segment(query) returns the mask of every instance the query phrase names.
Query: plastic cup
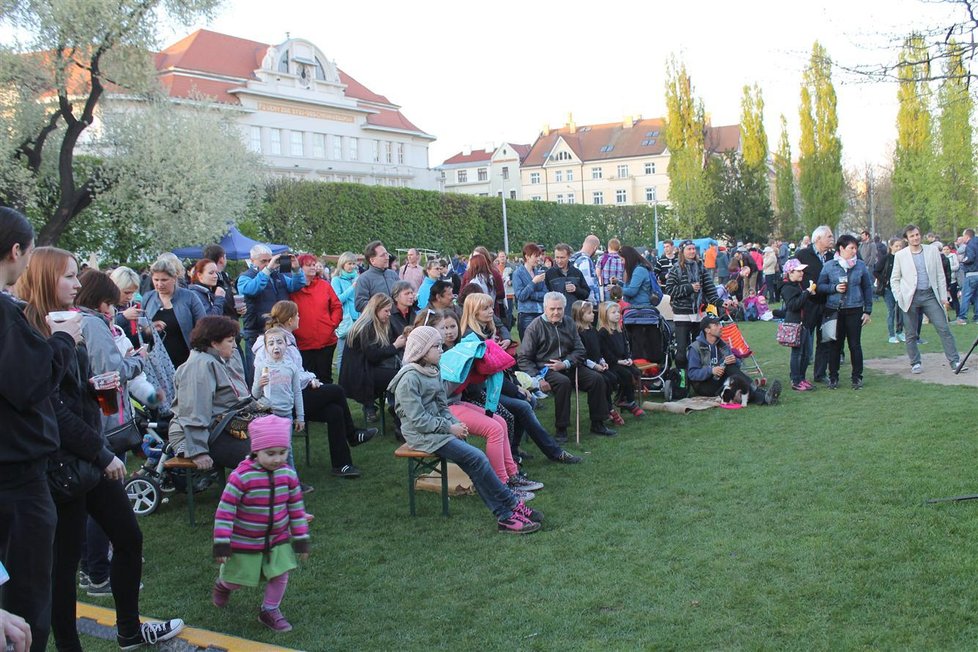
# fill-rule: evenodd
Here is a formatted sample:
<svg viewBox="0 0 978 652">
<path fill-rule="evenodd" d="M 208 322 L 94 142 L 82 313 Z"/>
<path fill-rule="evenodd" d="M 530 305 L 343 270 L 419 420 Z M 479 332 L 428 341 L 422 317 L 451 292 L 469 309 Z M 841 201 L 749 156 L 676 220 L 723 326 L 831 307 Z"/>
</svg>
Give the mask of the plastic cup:
<svg viewBox="0 0 978 652">
<path fill-rule="evenodd" d="M 48 313 L 48 316 L 53 322 L 60 323 L 79 318 L 80 313 L 75 311 L 53 311 Z"/>
<path fill-rule="evenodd" d="M 235 308 L 238 309 L 245 307 L 245 300 L 244 295 L 238 294 L 233 295 Z"/>
<path fill-rule="evenodd" d="M 97 375 L 91 378 L 89 382 L 91 383 L 95 392 L 102 413 L 107 416 L 118 413 L 119 407 L 119 399 L 120 376 L 118 372 L 113 371 Z"/>
</svg>

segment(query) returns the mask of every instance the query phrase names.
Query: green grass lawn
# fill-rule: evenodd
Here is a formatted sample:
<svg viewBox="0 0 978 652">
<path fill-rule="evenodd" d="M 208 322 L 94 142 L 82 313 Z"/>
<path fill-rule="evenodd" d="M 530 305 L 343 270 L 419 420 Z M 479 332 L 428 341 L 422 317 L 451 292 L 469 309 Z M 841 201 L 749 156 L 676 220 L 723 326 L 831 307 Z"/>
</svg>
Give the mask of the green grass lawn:
<svg viewBox="0 0 978 652">
<path fill-rule="evenodd" d="M 191 625 L 304 650 L 525 649 L 975 649 L 978 645 L 976 537 L 978 533 L 978 502 L 925 506 L 926 498 L 978 492 L 975 389 L 925 384 L 867 371 L 865 389 L 795 393 L 787 388 L 778 406 L 630 419 L 617 438 L 583 437 L 581 466 L 562 466 L 545 461 L 537 449 L 524 469 L 547 485 L 532 504 L 547 514 L 543 531 L 523 538 L 497 534 L 492 516 L 476 496 L 452 499 L 450 519 L 441 518 L 438 494 L 420 493 L 418 518 L 408 516 L 404 462 L 391 456 L 396 444 L 389 434 L 353 451 L 365 477 L 351 482 L 328 476 L 328 454 L 321 426 L 314 426 L 313 466 L 299 462 L 300 476 L 317 487 L 306 503 L 315 516 L 312 559 L 292 575 L 282 610 L 296 629 L 276 636 L 255 621 L 260 591 L 244 589 L 233 596 L 230 608 L 221 612 L 210 605 L 210 590 L 217 570 L 211 559 L 211 524 L 206 516 L 216 507 L 217 490 L 200 495 L 199 527 L 189 529 L 182 496 L 141 521 L 145 537 L 143 614 L 182 617 Z M 788 350 L 775 345 L 773 322 L 741 326 L 767 376 L 787 380 Z M 886 344 L 883 305 L 864 334 L 866 358 L 905 355 L 903 346 Z M 974 327 L 951 327 L 964 351 L 978 334 Z M 940 351 L 937 334 L 926 325 L 924 352 Z M 540 411 L 541 422 L 552 427 L 552 399 Z"/>
</svg>

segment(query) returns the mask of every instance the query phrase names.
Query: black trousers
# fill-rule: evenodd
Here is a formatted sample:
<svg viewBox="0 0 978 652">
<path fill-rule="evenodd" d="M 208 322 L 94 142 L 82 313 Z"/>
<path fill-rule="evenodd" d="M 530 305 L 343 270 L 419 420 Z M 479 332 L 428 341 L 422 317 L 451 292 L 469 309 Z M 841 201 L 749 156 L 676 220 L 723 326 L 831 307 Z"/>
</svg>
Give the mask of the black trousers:
<svg viewBox="0 0 978 652">
<path fill-rule="evenodd" d="M 302 392 L 307 422 L 318 422 L 326 424 L 331 462 L 333 468 L 339 468 L 352 463 L 349 443 L 352 443 L 356 427 L 352 417 L 344 390 L 337 384 L 324 384 L 316 389 L 308 387 Z"/>
<path fill-rule="evenodd" d="M 52 608 L 52 629 L 58 650 L 82 651 L 76 625 L 76 600 L 77 574 L 81 553 L 81 543 L 88 514 L 92 517 L 105 532 L 113 546 L 110 576 L 119 636 L 132 636 L 139 631 L 139 587 L 142 570 L 142 534 L 137 523 L 122 482 L 104 479 L 83 497 L 57 505 L 58 520 L 55 539 L 52 578 L 53 601 Z"/>
<path fill-rule="evenodd" d="M 609 365 L 611 366 L 606 374 L 610 373 L 614 375 L 621 400 L 631 402 L 635 400 L 635 392 L 637 384 L 641 381 L 641 373 L 633 366 L 627 367 L 614 363 Z"/>
<path fill-rule="evenodd" d="M 300 350 L 304 370 L 314 373 L 319 380 L 325 384 L 333 384 L 332 370 L 333 360 L 336 344 L 319 349 L 305 350 Z"/>
<path fill-rule="evenodd" d="M 695 339 L 698 335 L 700 330 L 700 326 L 698 322 L 674 320 L 675 335 L 677 348 L 676 353 L 676 365 L 677 369 L 686 369 L 688 365 L 687 356 L 688 347 Z"/>
<path fill-rule="evenodd" d="M 838 311 L 837 332 L 837 339 L 831 343 L 832 347 L 828 362 L 830 380 L 839 380 L 840 357 L 843 352 L 844 345 L 847 341 L 850 355 L 851 372 L 853 381 L 862 380 L 863 370 L 863 353 L 861 347 L 862 316 L 863 312 L 862 308 L 849 308 Z"/>
<path fill-rule="evenodd" d="M 601 424 L 607 419 L 610 408 L 607 401 L 608 390 L 605 380 L 601 374 L 584 367 L 577 367 L 561 372 L 549 371 L 544 379 L 551 385 L 555 401 L 555 428 L 559 431 L 567 429 L 570 422 L 571 404 L 571 396 L 574 390 L 574 378 L 575 370 L 578 375 L 579 388 L 587 393 L 590 417 L 592 424 Z"/>
<path fill-rule="evenodd" d="M 735 377 L 739 377 L 746 381 L 751 388 L 749 395 L 749 402 L 763 404 L 766 392 L 755 387 L 749 376 L 746 375 L 740 368 L 735 365 L 726 365 L 724 373 L 719 379 L 712 376 L 705 381 L 691 381 L 690 384 L 697 395 L 702 396 L 718 396 L 723 388 L 724 382 L 727 378 Z"/>
<path fill-rule="evenodd" d="M 5 610 L 24 618 L 31 627 L 33 642 L 31 652 L 42 652 L 46 649 L 51 625 L 51 572 L 57 514 L 48 489 L 45 458 L 32 464 L 0 465 L 0 558 L 11 579 L 0 587 L 0 605 Z M 127 501 L 126 509 L 131 512 Z"/>
</svg>

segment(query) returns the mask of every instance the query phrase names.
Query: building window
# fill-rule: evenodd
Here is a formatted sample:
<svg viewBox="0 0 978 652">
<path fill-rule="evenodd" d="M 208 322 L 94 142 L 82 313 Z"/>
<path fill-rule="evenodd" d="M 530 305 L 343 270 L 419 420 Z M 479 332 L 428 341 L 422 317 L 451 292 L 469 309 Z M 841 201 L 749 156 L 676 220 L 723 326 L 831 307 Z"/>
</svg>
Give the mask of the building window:
<svg viewBox="0 0 978 652">
<path fill-rule="evenodd" d="M 326 149 L 325 134 L 314 133 L 312 136 L 313 158 L 325 159 L 326 155 Z"/>
<path fill-rule="evenodd" d="M 594 191 L 592 196 L 594 205 L 600 205 L 604 204 L 603 193 L 602 191 Z"/>
<path fill-rule="evenodd" d="M 599 150 L 603 153 L 605 153 L 613 151 L 614 147 L 613 145 L 607 145 L 603 147 Z"/>
<path fill-rule="evenodd" d="M 592 167 L 591 170 L 592 179 L 603 179 L 603 169 L 600 167 Z"/>
<path fill-rule="evenodd" d="M 556 203 L 560 204 L 564 204 L 565 202 L 565 198 L 563 194 L 557 194 L 556 197 Z"/>
<path fill-rule="evenodd" d="M 508 180 L 509 178 L 509 167 L 507 166 L 503 166 L 502 169 L 502 179 L 504 180 Z"/>
<path fill-rule="evenodd" d="M 303 136 L 302 132 L 294 131 L 290 131 L 290 155 L 293 156 L 299 157 L 303 156 Z"/>
<path fill-rule="evenodd" d="M 348 139 L 349 141 L 349 160 L 356 161 L 358 160 L 359 153 L 358 152 L 358 138 L 352 137 Z"/>
<path fill-rule="evenodd" d="M 376 148 L 374 156 L 374 162 L 380 162 L 382 154 L 382 141 L 378 140 L 376 143 Z"/>
<path fill-rule="evenodd" d="M 397 160 L 398 164 L 404 164 L 405 160 L 404 143 L 397 143 Z"/>
<path fill-rule="evenodd" d="M 571 183 L 574 179 L 574 170 L 570 169 L 566 171 L 566 180 Z"/>
<path fill-rule="evenodd" d="M 343 156 L 342 141 L 342 137 L 337 135 L 338 136 L 333 136 L 333 160 L 342 160 Z"/>
<path fill-rule="evenodd" d="M 530 184 L 535 185 L 540 183 L 540 173 L 536 172 L 532 172 L 531 174 L 530 172 Z"/>
<path fill-rule="evenodd" d="M 572 158 L 570 153 L 566 151 L 563 151 L 558 153 L 553 157 L 555 161 L 568 161 Z"/>
<path fill-rule="evenodd" d="M 645 146 L 652 146 L 656 144 L 656 139 L 646 139 L 642 141 L 642 145 Z"/>
<path fill-rule="evenodd" d="M 625 178 L 629 176 L 628 169 L 628 164 L 619 164 L 617 167 L 617 176 L 620 178 Z"/>
<path fill-rule="evenodd" d="M 655 168 L 655 162 L 646 162 L 644 165 L 644 171 L 646 175 L 651 175 L 656 173 Z"/>
<path fill-rule="evenodd" d="M 563 172 L 562 170 L 559 170 L 555 171 L 555 182 L 563 182 Z"/>
<path fill-rule="evenodd" d="M 488 172 L 487 168 L 478 168 L 477 173 L 478 181 L 483 182 L 488 180 Z"/>
<path fill-rule="evenodd" d="M 281 155 L 282 150 L 281 145 L 281 130 L 279 129 L 270 128 L 268 131 L 269 137 L 269 153 L 276 156 Z"/>
<path fill-rule="evenodd" d="M 387 163 L 393 163 L 393 142 L 385 142 L 385 159 Z"/>
<path fill-rule="evenodd" d="M 457 179 L 457 183 L 467 183 L 467 170 L 458 170 L 456 174 Z"/>
<path fill-rule="evenodd" d="M 542 201 L 542 197 L 538 195 L 535 195 L 531 197 L 531 201 Z"/>
<path fill-rule="evenodd" d="M 616 204 L 625 204 L 627 201 L 627 194 L 625 190 L 616 190 Z"/>
<path fill-rule="evenodd" d="M 510 198 L 512 199 L 516 199 L 517 197 L 517 191 L 515 190 L 510 190 Z"/>
<path fill-rule="evenodd" d="M 261 144 L 261 128 L 253 125 L 250 129 L 250 137 L 249 146 L 250 150 L 257 153 L 261 153 L 262 149 Z"/>
<path fill-rule="evenodd" d="M 647 202 L 656 202 L 656 189 L 653 187 L 646 187 L 645 190 L 645 198 Z"/>
<path fill-rule="evenodd" d="M 570 192 L 567 196 L 567 203 L 570 204 L 574 204 L 575 202 L 575 194 Z"/>
</svg>

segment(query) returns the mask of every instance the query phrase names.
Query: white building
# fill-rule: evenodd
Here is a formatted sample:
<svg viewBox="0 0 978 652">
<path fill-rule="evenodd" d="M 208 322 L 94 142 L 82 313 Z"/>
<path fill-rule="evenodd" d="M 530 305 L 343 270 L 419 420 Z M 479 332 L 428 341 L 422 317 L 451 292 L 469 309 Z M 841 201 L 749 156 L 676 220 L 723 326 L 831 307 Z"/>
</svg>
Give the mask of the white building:
<svg viewBox="0 0 978 652">
<path fill-rule="evenodd" d="M 520 165 L 531 149 L 529 144 L 504 143 L 498 147 L 479 150 L 465 150 L 447 159 L 436 169 L 440 171 L 444 190 L 448 192 L 481 196 L 499 196 L 504 195 L 509 199 L 522 199 L 522 185 L 520 177 Z"/>
<path fill-rule="evenodd" d="M 429 168 L 428 147 L 436 138 L 417 127 L 402 114 L 398 105 L 365 87 L 340 69 L 310 41 L 294 38 L 274 46 L 200 29 L 159 52 L 155 58 L 161 84 L 172 99 L 213 101 L 238 111 L 244 140 L 253 151 L 260 153 L 273 173 L 296 178 L 439 190 L 439 174 Z"/>
</svg>

